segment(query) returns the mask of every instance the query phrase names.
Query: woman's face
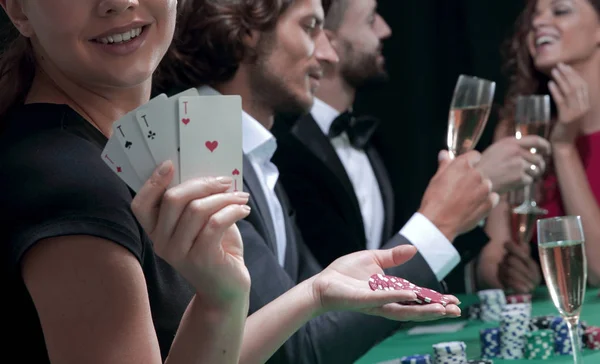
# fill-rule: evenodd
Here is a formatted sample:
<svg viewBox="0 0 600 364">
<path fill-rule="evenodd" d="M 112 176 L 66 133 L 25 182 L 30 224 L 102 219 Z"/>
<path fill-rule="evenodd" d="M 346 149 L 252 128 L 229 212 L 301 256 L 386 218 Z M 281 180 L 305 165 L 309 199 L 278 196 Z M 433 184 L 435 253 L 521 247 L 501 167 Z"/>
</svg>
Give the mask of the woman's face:
<svg viewBox="0 0 600 364">
<path fill-rule="evenodd" d="M 560 62 L 568 64 L 577 64 L 585 62 L 595 55 L 600 44 L 600 24 L 596 10 L 587 0 L 538 0 L 536 6 L 527 40 L 529 51 L 536 68 L 542 72 L 548 73 Z"/>
<path fill-rule="evenodd" d="M 13 22 L 22 33 L 31 39 L 34 49 L 43 69 L 57 71 L 79 85 L 84 86 L 111 88 L 126 88 L 138 85 L 149 79 L 167 50 L 172 39 L 175 25 L 177 0 L 0 0 Z"/>
</svg>

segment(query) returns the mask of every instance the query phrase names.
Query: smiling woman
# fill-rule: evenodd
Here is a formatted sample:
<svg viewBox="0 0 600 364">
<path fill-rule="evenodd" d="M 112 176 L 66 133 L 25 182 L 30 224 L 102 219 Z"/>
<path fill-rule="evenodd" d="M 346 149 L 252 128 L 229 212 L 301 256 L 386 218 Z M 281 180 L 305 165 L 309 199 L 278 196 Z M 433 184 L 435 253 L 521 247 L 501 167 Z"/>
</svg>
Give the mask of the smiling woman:
<svg viewBox="0 0 600 364">
<path fill-rule="evenodd" d="M 542 184 L 543 195 L 540 206 L 549 211 L 548 217 L 567 215 L 581 215 L 585 233 L 589 283 L 600 286 L 600 225 L 600 174 L 598 168 L 600 152 L 600 96 L 600 0 L 529 0 L 517 22 L 515 35 L 510 39 L 507 57 L 507 65 L 511 75 L 511 81 L 502 114 L 503 120 L 495 131 L 498 139 L 514 133 L 514 115 L 516 98 L 520 95 L 539 94 L 551 94 L 553 102 L 553 124 L 549 138 L 552 148 L 552 157 Z M 494 244 L 490 244 L 481 260 L 481 278 L 488 284 L 524 291 L 532 290 L 540 278 L 535 245 L 518 248 L 512 245 L 506 254 L 502 248 L 493 253 Z M 486 229 L 494 242 L 501 244 L 511 240 L 508 203 L 504 201 L 491 213 Z"/>
<path fill-rule="evenodd" d="M 2 217 L 2 280 L 10 312 L 20 319 L 6 324 L 11 334 L 7 348 L 28 347 L 12 356 L 23 362 L 48 363 L 142 363 L 237 362 L 245 319 L 249 282 L 243 260 L 221 274 L 223 279 L 207 280 L 207 276 L 190 269 L 183 274 L 153 252 L 154 246 L 131 210 L 133 194 L 101 161 L 99 156 L 112 131 L 112 122 L 149 100 L 152 74 L 172 41 L 176 15 L 176 0 L 0 0 L 0 4 L 9 17 L 13 41 L 0 56 L 0 116 L 3 132 L 0 136 L 0 163 L 4 169 L 0 182 L 5 191 L 0 198 Z M 215 214 L 221 223 L 211 225 L 213 235 L 199 239 L 209 247 L 222 243 L 219 234 L 232 227 L 234 222 L 247 214 L 245 195 L 224 194 L 228 184 L 212 179 L 180 190 L 181 215 L 189 201 L 201 205 L 207 197 L 219 207 L 195 207 L 194 215 L 198 220 L 180 223 L 173 233 L 189 230 L 200 236 L 207 231 L 199 221 L 211 219 Z M 153 178 L 172 179 L 173 170 L 168 162 Z M 241 245 L 239 235 L 233 234 L 227 243 Z M 202 249 L 197 249 L 207 257 L 214 257 Z"/>
</svg>

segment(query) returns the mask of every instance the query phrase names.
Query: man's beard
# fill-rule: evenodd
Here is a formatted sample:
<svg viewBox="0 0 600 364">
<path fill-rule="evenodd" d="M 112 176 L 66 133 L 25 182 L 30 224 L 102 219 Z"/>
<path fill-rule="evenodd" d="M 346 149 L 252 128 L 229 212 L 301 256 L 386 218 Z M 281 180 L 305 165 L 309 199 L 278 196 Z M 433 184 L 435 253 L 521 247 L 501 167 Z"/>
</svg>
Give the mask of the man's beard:
<svg viewBox="0 0 600 364">
<path fill-rule="evenodd" d="M 259 42 L 256 62 L 252 70 L 249 75 L 249 82 L 256 101 L 272 109 L 275 115 L 302 115 L 308 113 L 312 105 L 305 102 L 295 95 L 288 85 L 290 81 L 285 74 L 280 76 L 275 74 L 267 61 L 271 54 L 274 46 L 274 41 L 268 36 L 263 36 Z"/>
<path fill-rule="evenodd" d="M 353 47 L 348 43 L 345 44 L 345 61 L 341 68 L 341 75 L 346 82 L 355 89 L 371 86 L 379 86 L 386 83 L 389 79 L 389 76 L 387 72 L 378 62 L 378 58 L 380 54 L 380 50 L 370 53 L 361 53 L 354 51 Z"/>
</svg>

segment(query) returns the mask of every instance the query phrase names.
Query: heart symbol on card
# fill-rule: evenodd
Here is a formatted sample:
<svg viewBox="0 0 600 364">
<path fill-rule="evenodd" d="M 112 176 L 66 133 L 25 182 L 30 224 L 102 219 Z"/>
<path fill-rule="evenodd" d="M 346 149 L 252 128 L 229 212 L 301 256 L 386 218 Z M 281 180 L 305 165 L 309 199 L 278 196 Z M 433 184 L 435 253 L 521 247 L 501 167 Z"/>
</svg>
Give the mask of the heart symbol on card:
<svg viewBox="0 0 600 364">
<path fill-rule="evenodd" d="M 214 151 L 218 146 L 218 141 L 207 141 L 205 144 L 206 148 L 210 150 L 210 152 L 214 152 Z"/>
<path fill-rule="evenodd" d="M 232 172 L 232 175 L 236 176 L 240 175 L 240 173 L 238 169 L 234 169 Z"/>
<path fill-rule="evenodd" d="M 188 118 L 182 118 L 182 120 L 181 120 L 184 125 L 186 125 L 190 123 L 190 119 Z"/>
</svg>

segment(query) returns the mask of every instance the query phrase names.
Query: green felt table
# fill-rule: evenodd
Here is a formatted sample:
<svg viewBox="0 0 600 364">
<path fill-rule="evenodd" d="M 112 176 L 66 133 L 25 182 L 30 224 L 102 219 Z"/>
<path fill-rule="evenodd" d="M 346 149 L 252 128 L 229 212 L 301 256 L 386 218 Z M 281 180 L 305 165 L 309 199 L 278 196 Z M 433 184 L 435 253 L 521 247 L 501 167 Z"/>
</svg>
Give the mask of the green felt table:
<svg viewBox="0 0 600 364">
<path fill-rule="evenodd" d="M 432 345 L 439 342 L 456 341 L 464 341 L 467 345 L 467 355 L 469 360 L 480 358 L 480 352 L 479 331 L 484 328 L 498 327 L 498 323 L 485 323 L 478 321 L 469 321 L 463 330 L 453 333 L 449 333 L 414 335 L 408 335 L 407 330 L 415 326 L 423 326 L 423 323 L 410 324 L 372 349 L 354 364 L 373 364 L 388 360 L 396 359 L 404 356 L 418 354 L 432 354 Z M 600 300 L 597 289 L 588 288 L 584 305 L 582 311 L 581 319 L 591 326 L 600 326 Z M 533 316 L 548 315 L 558 315 L 545 286 L 535 291 L 533 297 Z M 574 362 L 571 356 L 555 356 L 546 360 L 510 360 L 494 359 L 494 364 L 546 363 L 550 364 L 555 363 L 565 364 Z M 584 364 L 600 364 L 600 351 L 593 351 L 589 349 L 584 349 Z M 478 301 L 476 295 L 458 295 L 463 311 L 463 316 L 467 314 L 466 306 Z M 455 323 L 459 320 L 467 320 L 460 318 L 435 321 L 427 324 Z"/>
</svg>

